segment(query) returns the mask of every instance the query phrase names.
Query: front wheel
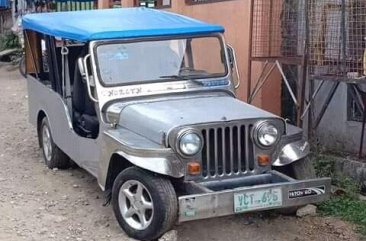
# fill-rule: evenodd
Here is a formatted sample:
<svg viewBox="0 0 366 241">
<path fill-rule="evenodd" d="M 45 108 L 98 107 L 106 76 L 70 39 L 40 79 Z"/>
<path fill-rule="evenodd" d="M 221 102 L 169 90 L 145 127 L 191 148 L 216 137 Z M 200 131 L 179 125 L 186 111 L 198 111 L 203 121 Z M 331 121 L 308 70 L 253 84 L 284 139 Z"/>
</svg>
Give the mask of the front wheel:
<svg viewBox="0 0 366 241">
<path fill-rule="evenodd" d="M 310 158 L 306 157 L 304 158 L 299 160 L 295 162 L 290 164 L 288 167 L 290 170 L 290 176 L 294 178 L 295 179 L 301 180 L 312 179 L 316 177 L 315 171 L 314 167 Z"/>
<path fill-rule="evenodd" d="M 303 180 L 316 178 L 315 170 L 310 158 L 306 157 L 304 158 L 299 160 L 292 163 L 287 166 L 283 167 L 280 168 L 279 171 L 295 179 L 299 180 Z M 300 206 L 294 206 L 296 207 L 284 208 L 279 210 L 280 213 L 286 215 L 290 215 L 295 214 L 298 209 L 302 207 Z"/>
<path fill-rule="evenodd" d="M 112 192 L 112 204 L 115 215 L 122 229 L 131 237 L 140 240 L 153 240 L 159 238 L 173 226 L 177 217 L 178 207 L 176 193 L 169 179 L 159 176 L 153 174 L 136 167 L 130 167 L 121 172 L 114 181 Z"/>
</svg>

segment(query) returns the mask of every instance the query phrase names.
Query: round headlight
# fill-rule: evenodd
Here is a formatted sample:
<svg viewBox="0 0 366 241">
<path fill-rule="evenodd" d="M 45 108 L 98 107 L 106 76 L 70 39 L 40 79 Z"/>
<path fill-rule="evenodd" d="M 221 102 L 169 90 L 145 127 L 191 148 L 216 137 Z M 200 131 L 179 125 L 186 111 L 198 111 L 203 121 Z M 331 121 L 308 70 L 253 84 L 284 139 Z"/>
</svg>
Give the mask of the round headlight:
<svg viewBox="0 0 366 241">
<path fill-rule="evenodd" d="M 179 140 L 179 148 L 182 154 L 189 156 L 191 156 L 195 155 L 201 150 L 202 146 L 202 141 L 200 137 L 197 133 L 191 132 L 187 132 L 182 135 Z"/>
<path fill-rule="evenodd" d="M 257 132 L 257 139 L 260 145 L 264 146 L 265 147 L 269 147 L 276 143 L 279 137 L 279 132 L 277 128 L 273 125 L 271 124 L 265 123 L 258 127 Z"/>
</svg>

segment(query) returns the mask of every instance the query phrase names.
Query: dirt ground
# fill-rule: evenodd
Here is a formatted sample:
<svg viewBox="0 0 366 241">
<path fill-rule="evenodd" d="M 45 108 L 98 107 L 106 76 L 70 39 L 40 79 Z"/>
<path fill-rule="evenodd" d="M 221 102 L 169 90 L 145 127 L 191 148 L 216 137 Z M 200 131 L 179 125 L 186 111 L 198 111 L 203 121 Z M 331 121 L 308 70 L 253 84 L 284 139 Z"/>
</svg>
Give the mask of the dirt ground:
<svg viewBox="0 0 366 241">
<path fill-rule="evenodd" d="M 0 71 L 0 198 L 0 240 L 12 241 L 23 240 L 74 240 L 78 241 L 121 240 L 130 240 L 119 227 L 115 219 L 110 206 L 106 207 L 102 206 L 104 201 L 102 192 L 93 177 L 81 169 L 65 170 L 50 170 L 45 167 L 38 146 L 35 128 L 28 123 L 27 116 L 27 104 L 26 81 L 15 71 L 8 71 L 9 66 L 1 66 Z M 179 241 L 198 240 L 202 241 L 215 240 L 239 241 L 240 240 L 265 241 L 270 240 L 311 241 L 360 240 L 354 232 L 352 226 L 334 218 L 310 217 L 301 219 L 294 217 L 288 217 L 272 215 L 256 215 L 251 218 L 244 215 L 186 223 L 175 227 Z"/>
</svg>

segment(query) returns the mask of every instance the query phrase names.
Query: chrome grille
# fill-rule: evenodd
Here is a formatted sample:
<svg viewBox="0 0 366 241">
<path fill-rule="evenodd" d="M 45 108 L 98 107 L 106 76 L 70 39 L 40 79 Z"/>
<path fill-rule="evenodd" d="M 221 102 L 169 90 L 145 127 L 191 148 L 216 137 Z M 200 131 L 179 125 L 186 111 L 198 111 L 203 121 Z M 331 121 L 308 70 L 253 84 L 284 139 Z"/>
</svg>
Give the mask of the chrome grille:
<svg viewBox="0 0 366 241">
<path fill-rule="evenodd" d="M 235 174 L 245 174 L 254 170 L 255 167 L 253 151 L 253 144 L 250 135 L 252 125 L 233 125 L 231 126 L 227 126 L 213 127 L 202 129 L 202 135 L 204 139 L 204 144 L 202 152 L 202 176 L 206 178 L 231 176 Z"/>
</svg>

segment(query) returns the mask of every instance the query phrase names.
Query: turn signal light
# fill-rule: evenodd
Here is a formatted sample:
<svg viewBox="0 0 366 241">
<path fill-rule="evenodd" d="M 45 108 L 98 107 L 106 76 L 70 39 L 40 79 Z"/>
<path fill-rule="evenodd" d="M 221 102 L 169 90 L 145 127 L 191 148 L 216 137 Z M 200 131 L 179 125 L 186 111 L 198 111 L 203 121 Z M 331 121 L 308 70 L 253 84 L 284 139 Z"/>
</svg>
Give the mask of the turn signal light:
<svg viewBox="0 0 366 241">
<path fill-rule="evenodd" d="M 197 175 L 201 173 L 201 167 L 199 163 L 195 162 L 189 162 L 187 165 L 187 170 L 188 174 L 193 175 Z"/>
<path fill-rule="evenodd" d="M 270 157 L 271 156 L 265 155 L 258 155 L 257 157 L 257 161 L 260 166 L 266 166 L 271 164 Z"/>
</svg>

